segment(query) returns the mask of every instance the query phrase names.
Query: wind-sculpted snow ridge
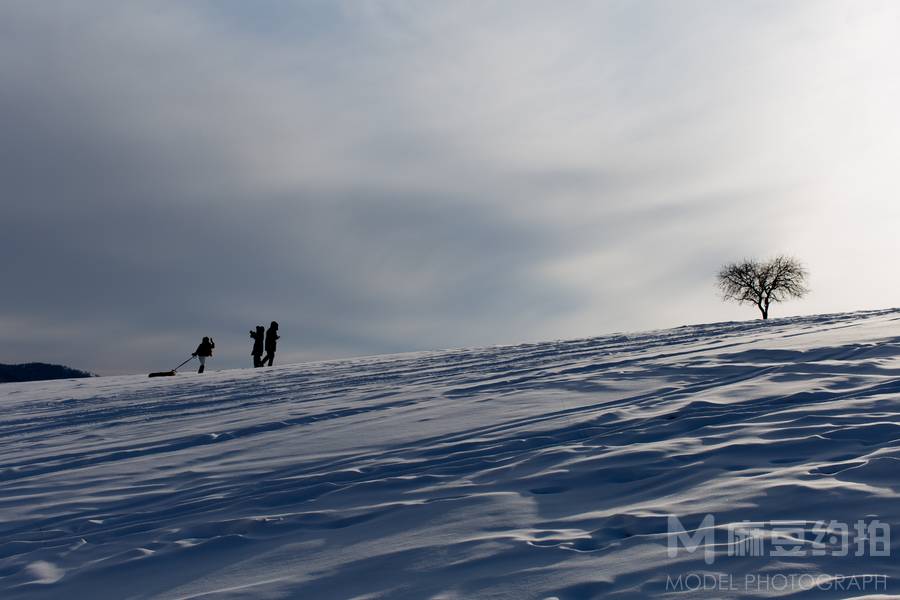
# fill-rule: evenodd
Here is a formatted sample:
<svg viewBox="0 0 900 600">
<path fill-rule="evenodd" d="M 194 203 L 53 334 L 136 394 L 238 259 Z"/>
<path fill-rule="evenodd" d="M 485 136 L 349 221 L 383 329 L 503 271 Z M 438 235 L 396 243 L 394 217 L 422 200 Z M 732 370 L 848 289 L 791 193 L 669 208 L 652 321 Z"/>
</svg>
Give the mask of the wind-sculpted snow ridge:
<svg viewBox="0 0 900 600">
<path fill-rule="evenodd" d="M 684 327 L 665 331 L 519 346 L 410 354 L 151 379 L 142 376 L 1 385 L 0 399 L 0 598 L 123 598 L 482 599 L 899 597 L 897 534 L 900 530 L 900 310 L 886 311 Z M 772 548 L 792 537 L 776 531 L 779 522 L 814 530 L 817 522 L 829 524 L 823 547 L 794 535 L 802 555 L 774 556 Z M 851 535 L 844 554 L 839 524 L 878 523 L 896 530 L 879 551 L 866 545 L 875 539 Z M 765 545 L 760 552 L 738 552 L 725 533 L 746 520 Z M 688 536 L 697 541 L 695 552 L 669 545 Z M 671 515 L 685 528 L 685 537 L 672 528 Z"/>
</svg>

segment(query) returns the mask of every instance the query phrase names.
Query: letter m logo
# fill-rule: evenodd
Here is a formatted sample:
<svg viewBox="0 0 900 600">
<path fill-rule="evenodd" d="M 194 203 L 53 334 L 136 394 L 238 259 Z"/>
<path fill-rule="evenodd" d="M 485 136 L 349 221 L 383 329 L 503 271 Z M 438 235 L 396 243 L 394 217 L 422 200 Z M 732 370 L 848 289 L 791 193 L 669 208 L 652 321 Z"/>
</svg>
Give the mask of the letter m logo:
<svg viewBox="0 0 900 600">
<path fill-rule="evenodd" d="M 705 564 L 713 565 L 715 553 L 715 520 L 713 514 L 707 514 L 698 528 L 689 533 L 683 526 L 678 517 L 671 515 L 668 518 L 668 558 L 676 558 L 681 548 L 689 553 L 693 553 L 699 548 L 703 548 Z"/>
</svg>

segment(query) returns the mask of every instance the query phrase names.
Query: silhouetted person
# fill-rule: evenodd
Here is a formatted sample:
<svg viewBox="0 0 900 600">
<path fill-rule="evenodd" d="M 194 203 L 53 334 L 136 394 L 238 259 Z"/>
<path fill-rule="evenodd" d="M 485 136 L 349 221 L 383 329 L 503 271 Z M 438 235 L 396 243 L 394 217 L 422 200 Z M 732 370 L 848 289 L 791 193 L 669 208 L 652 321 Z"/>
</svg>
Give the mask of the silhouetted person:
<svg viewBox="0 0 900 600">
<path fill-rule="evenodd" d="M 253 357 L 253 365 L 255 368 L 263 365 L 261 358 L 264 351 L 264 327 L 258 324 L 255 331 L 250 331 L 250 336 L 254 341 L 253 348 L 250 355 Z"/>
<path fill-rule="evenodd" d="M 209 337 L 203 337 L 203 339 L 192 356 L 197 356 L 200 362 L 200 366 L 197 373 L 204 373 L 206 358 L 211 357 L 213 349 L 215 346 L 214 341 Z"/>
<path fill-rule="evenodd" d="M 277 341 L 280 337 L 277 333 L 278 329 L 278 322 L 272 321 L 268 329 L 265 333 L 265 347 L 266 355 L 262 360 L 263 364 L 268 363 L 268 367 L 273 365 L 274 357 L 276 351 Z"/>
</svg>

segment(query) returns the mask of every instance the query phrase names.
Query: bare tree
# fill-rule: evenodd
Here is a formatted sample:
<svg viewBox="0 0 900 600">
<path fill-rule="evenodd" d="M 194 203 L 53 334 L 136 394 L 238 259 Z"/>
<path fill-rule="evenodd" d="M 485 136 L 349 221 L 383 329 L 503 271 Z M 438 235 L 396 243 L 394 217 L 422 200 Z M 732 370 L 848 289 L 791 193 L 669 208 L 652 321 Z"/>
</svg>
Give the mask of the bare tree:
<svg viewBox="0 0 900 600">
<path fill-rule="evenodd" d="M 798 260 L 787 256 L 781 255 L 767 261 L 748 260 L 724 265 L 718 274 L 718 285 L 725 300 L 735 300 L 739 303 L 749 303 L 755 305 L 760 311 L 763 319 L 768 319 L 769 305 L 774 302 L 781 302 L 790 298 L 800 298 L 808 292 L 806 285 L 807 272 Z"/>
</svg>

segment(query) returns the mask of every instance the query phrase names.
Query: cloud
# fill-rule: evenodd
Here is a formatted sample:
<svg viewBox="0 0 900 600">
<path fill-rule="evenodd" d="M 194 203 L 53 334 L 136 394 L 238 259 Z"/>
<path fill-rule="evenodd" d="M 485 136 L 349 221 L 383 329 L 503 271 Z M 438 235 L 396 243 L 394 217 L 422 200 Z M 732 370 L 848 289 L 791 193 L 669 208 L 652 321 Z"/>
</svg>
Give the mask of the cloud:
<svg viewBox="0 0 900 600">
<path fill-rule="evenodd" d="M 283 333 L 281 361 L 597 334 L 607 331 L 745 316 L 744 310 L 719 304 L 711 285 L 717 264 L 737 256 L 788 250 L 807 258 L 823 294 L 796 309 L 862 308 L 891 298 L 871 270 L 856 295 L 837 293 L 852 264 L 841 264 L 821 238 L 806 232 L 837 227 L 848 201 L 835 193 L 862 179 L 873 211 L 896 180 L 885 157 L 898 148 L 878 135 L 896 129 L 897 84 L 883 81 L 893 55 L 898 10 L 889 3 L 573 3 L 562 7 L 526 2 L 430 4 L 375 2 L 245 3 L 3 3 L 0 11 L 0 178 L 4 183 L 2 233 L 5 290 L 0 299 L 0 361 L 52 360 L 109 374 L 165 368 L 210 333 L 218 341 L 218 367 L 248 363 L 250 326 L 278 319 Z M 871 258 L 889 249 L 896 210 L 878 224 L 858 215 L 853 219 L 878 235 L 854 234 Z"/>
</svg>

